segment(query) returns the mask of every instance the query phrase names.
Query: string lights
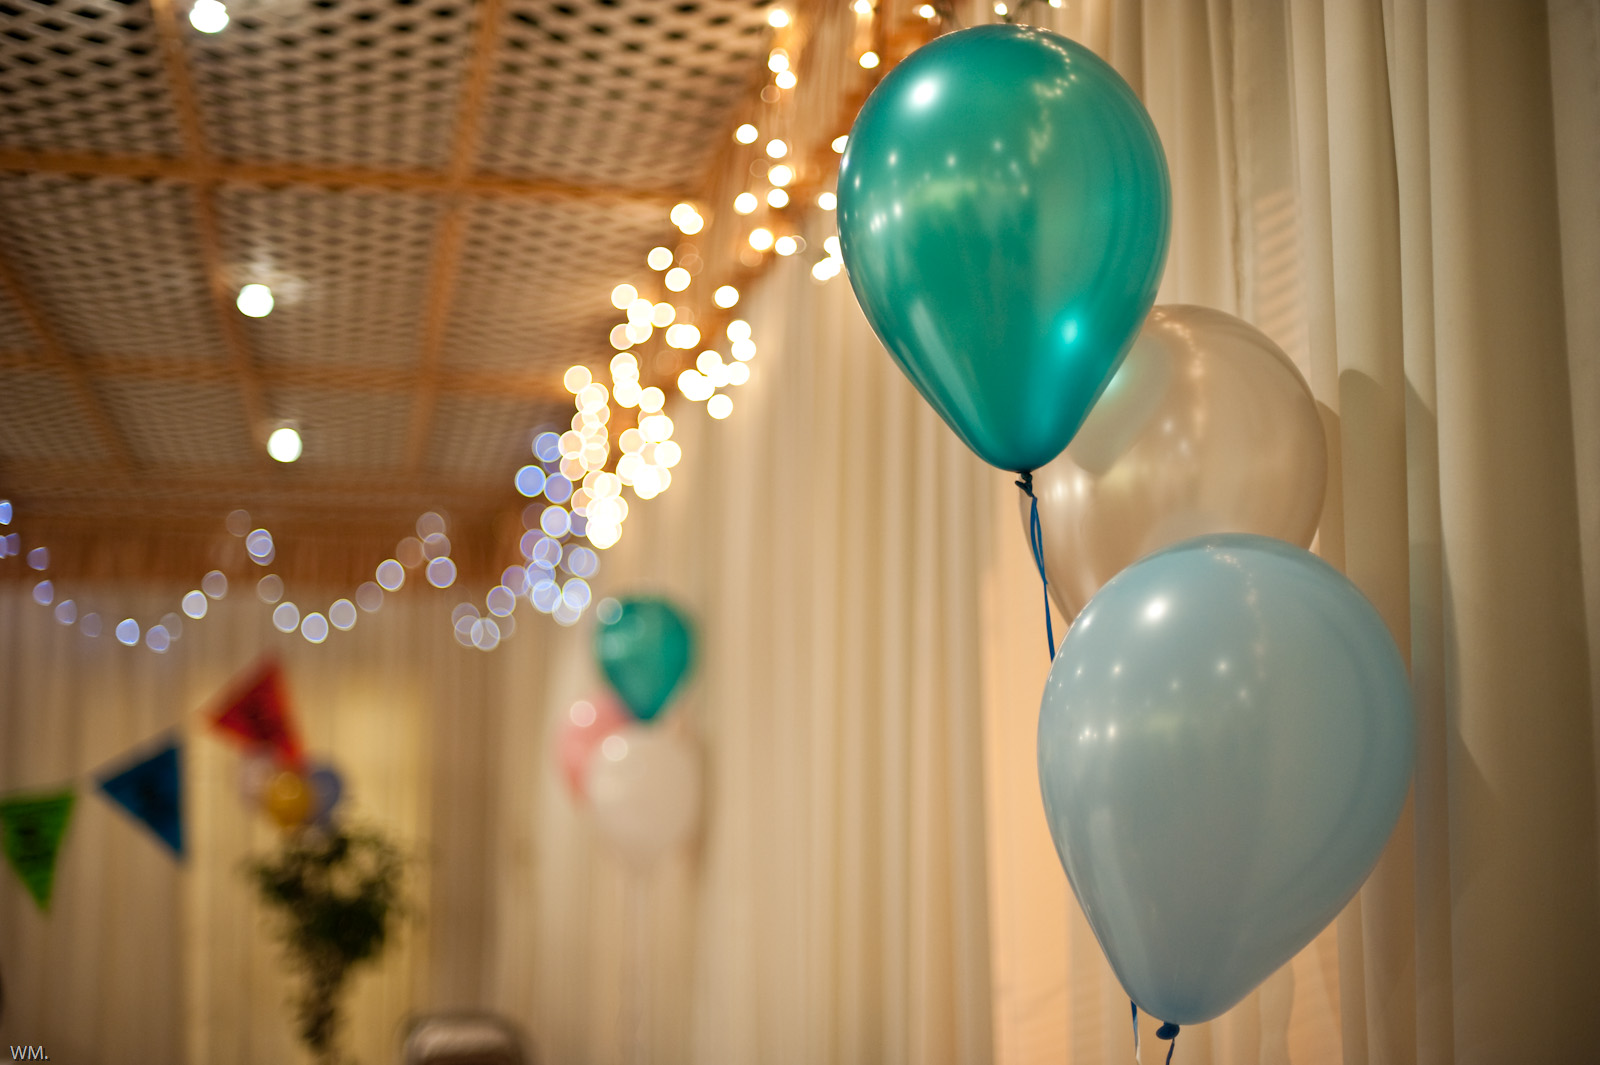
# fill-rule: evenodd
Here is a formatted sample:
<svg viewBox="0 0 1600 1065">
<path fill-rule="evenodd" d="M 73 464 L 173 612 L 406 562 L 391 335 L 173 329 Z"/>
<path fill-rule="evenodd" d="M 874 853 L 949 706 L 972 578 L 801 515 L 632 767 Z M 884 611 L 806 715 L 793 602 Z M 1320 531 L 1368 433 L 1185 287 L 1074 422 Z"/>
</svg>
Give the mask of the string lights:
<svg viewBox="0 0 1600 1065">
<path fill-rule="evenodd" d="M 695 287 L 704 262 L 690 238 L 704 231 L 709 219 L 694 202 L 680 202 L 668 216 L 683 238 L 676 247 L 654 246 L 645 257 L 649 275 L 614 285 L 610 301 L 622 317 L 607 333 L 613 352 L 601 381 L 586 364 L 573 364 L 562 377 L 575 411 L 566 430 L 540 432 L 532 441 L 533 461 L 515 471 L 513 485 L 529 502 L 523 513 L 520 561 L 507 567 L 480 602 L 461 601 L 451 613 L 453 635 L 462 645 L 492 651 L 514 632 L 516 606 L 525 601 L 563 626 L 575 624 L 594 600 L 590 582 L 600 568 L 598 553 L 618 543 L 633 500 L 649 500 L 668 489 L 683 455 L 662 387 L 642 384 L 644 368 L 682 363 L 668 352 L 651 352 L 652 342 L 683 353 L 699 351 L 673 381 L 680 395 L 718 421 L 730 417 L 735 405 L 730 391 L 748 383 L 757 347 L 747 320 L 728 320 L 720 335 L 705 336 L 695 302 L 702 294 L 706 320 L 736 308 L 742 295 L 733 283 Z M 806 242 L 786 212 L 797 202 L 832 212 L 837 196 L 804 171 L 820 169 L 783 136 L 780 110 L 798 84 L 798 41 L 790 12 L 775 5 L 766 16 L 774 37 L 765 63 L 771 80 L 759 93 L 769 112 L 734 129 L 733 141 L 749 154 L 748 174 L 766 179 L 738 192 L 728 205 L 743 222 L 740 263 L 755 271 L 773 254 L 787 258 L 806 251 Z M 374 613 L 409 581 L 448 590 L 459 576 L 442 515 L 430 511 L 418 518 L 415 536 L 406 536 L 355 590 L 309 612 L 289 597 L 282 578 L 269 570 L 255 581 L 255 590 L 277 629 L 318 645 L 354 627 L 362 613 Z M 148 627 L 131 617 L 111 623 L 59 594 L 48 576 L 49 550 L 37 547 L 27 553 L 27 564 L 40 574 L 32 596 L 60 621 L 96 638 L 108 628 L 119 642 L 163 653 L 181 636 L 184 621 L 200 621 L 229 590 L 228 575 L 213 569 L 180 598 L 180 607 Z M 277 555 L 271 531 L 252 527 L 246 511 L 228 515 L 228 532 L 242 539 L 249 559 L 264 570 Z M 874 72 L 883 61 L 865 30 L 879 14 L 871 0 L 852 0 L 858 26 L 855 60 Z M 249 284 L 238 292 L 237 308 L 253 318 L 272 313 L 275 298 L 266 284 Z M 817 282 L 827 282 L 843 271 L 838 238 L 830 235 L 810 270 Z M 226 9 L 214 0 L 197 0 L 190 13 L 197 29 L 215 33 L 227 24 Z M 297 459 L 301 441 L 291 425 L 274 433 L 279 461 Z M 0 534 L 0 559 L 22 554 L 20 537 Z M 919 8 L 923 19 L 951 21 L 947 3 Z M 12 521 L 12 504 L 0 500 L 0 526 Z M 848 138 L 840 134 L 829 145 L 836 156 L 844 153 Z"/>
</svg>

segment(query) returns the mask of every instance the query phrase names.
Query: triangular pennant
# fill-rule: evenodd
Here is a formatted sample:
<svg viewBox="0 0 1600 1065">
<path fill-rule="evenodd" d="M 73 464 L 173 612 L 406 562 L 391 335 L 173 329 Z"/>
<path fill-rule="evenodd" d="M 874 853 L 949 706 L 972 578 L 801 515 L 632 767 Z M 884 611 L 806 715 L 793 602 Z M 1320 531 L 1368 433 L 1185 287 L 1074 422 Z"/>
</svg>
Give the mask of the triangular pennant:
<svg viewBox="0 0 1600 1065">
<path fill-rule="evenodd" d="M 181 859 L 184 853 L 182 805 L 181 754 L 179 744 L 174 740 L 147 757 L 103 771 L 98 778 L 99 786 L 107 795 L 154 832 Z"/>
<path fill-rule="evenodd" d="M 268 661 L 226 696 L 212 723 L 218 730 L 236 735 L 248 745 L 271 747 L 289 766 L 300 767 L 303 760 L 303 750 L 292 716 L 280 668 L 276 661 Z"/>
<path fill-rule="evenodd" d="M 56 861 L 75 800 L 74 792 L 70 789 L 58 793 L 39 795 L 14 795 L 0 800 L 0 849 L 42 911 L 48 911 L 52 895 Z"/>
</svg>

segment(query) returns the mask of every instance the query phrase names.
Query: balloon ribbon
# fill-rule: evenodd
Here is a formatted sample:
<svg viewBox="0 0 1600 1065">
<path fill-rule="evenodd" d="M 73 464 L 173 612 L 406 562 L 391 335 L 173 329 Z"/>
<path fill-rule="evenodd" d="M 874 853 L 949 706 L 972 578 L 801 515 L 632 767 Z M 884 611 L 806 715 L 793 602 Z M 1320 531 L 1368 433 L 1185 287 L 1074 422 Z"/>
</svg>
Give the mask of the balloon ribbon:
<svg viewBox="0 0 1600 1065">
<path fill-rule="evenodd" d="M 1015 484 L 1027 494 L 1031 503 L 1029 529 L 1030 548 L 1040 577 L 1044 595 L 1044 605 L 1047 639 L 1051 661 L 1056 657 L 1056 644 L 1054 639 L 1046 572 L 1044 561 L 1044 549 L 1038 503 L 1032 484 L 1033 478 L 1031 471 L 1023 471 Z"/>
<path fill-rule="evenodd" d="M 1172 1022 L 1164 1022 L 1158 1029 L 1156 1034 L 1159 1039 L 1169 1041 L 1169 1047 L 1165 1061 L 1165 1065 L 1171 1065 L 1172 1058 L 1175 1051 L 1175 1041 L 1180 1031 L 1180 1025 Z M 1130 1005 L 1132 1013 L 1133 1035 L 1136 1061 L 1140 1060 L 1138 1017 L 1138 1005 L 1130 1000 Z"/>
</svg>

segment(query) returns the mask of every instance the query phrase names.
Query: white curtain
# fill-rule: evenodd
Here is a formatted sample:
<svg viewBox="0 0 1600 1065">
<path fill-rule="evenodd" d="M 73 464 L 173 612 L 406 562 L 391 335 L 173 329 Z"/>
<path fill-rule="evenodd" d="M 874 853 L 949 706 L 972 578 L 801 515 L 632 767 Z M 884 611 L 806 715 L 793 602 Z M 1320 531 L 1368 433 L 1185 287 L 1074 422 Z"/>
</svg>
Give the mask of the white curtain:
<svg viewBox="0 0 1600 1065">
<path fill-rule="evenodd" d="M 1573 1022 L 1600 1013 L 1600 883 L 1596 877 L 1596 700 L 1587 663 L 1595 656 L 1600 564 L 1600 338 L 1593 298 L 1600 227 L 1600 66 L 1596 4 L 1449 3 L 1367 0 L 1210 0 L 1200 3 L 1119 0 L 1065 5 L 1054 24 L 1110 58 L 1140 91 L 1157 121 L 1171 163 L 1175 202 L 1174 244 L 1160 300 L 1206 303 L 1253 320 L 1295 356 L 1323 407 L 1334 470 L 1317 547 L 1376 602 L 1412 666 L 1421 731 L 1413 800 L 1373 878 L 1332 929 L 1226 1018 L 1181 1035 L 1181 1061 L 1495 1062 L 1583 1057 L 1586 1038 Z M 1034 797 L 1001 782 L 1031 766 L 1031 738 L 1015 704 L 1038 686 L 1042 665 L 1012 661 L 1006 642 L 989 653 L 1031 674 L 990 707 L 997 884 L 997 1020 L 1003 1061 L 1123 1061 L 1132 1049 L 1125 1002 L 1066 892 L 1039 886 L 1049 871 Z M 1000 559 L 998 601 L 1013 602 L 1027 582 L 1026 559 Z"/>
</svg>

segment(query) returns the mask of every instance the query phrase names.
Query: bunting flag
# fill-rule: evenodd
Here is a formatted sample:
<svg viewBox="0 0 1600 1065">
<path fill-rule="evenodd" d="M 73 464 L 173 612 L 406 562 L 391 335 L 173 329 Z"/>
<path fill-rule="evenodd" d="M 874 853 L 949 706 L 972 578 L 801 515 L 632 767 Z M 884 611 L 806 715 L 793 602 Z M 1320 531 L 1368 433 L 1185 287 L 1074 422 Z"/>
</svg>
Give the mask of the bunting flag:
<svg viewBox="0 0 1600 1065">
<path fill-rule="evenodd" d="M 215 728 L 240 738 L 246 745 L 271 747 L 286 765 L 297 768 L 303 765 L 303 750 L 293 719 L 280 667 L 276 661 L 268 661 L 231 692 L 211 721 Z"/>
<path fill-rule="evenodd" d="M 68 789 L 54 794 L 13 795 L 0 799 L 0 846 L 7 860 L 42 911 L 48 911 L 51 899 L 57 858 L 75 801 L 74 791 Z"/>
<path fill-rule="evenodd" d="M 181 754 L 178 741 L 171 741 L 153 753 L 129 763 L 125 762 L 102 772 L 97 778 L 101 790 L 135 818 L 144 824 L 181 859 L 184 853 L 182 805 Z"/>
</svg>

